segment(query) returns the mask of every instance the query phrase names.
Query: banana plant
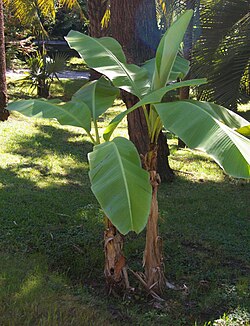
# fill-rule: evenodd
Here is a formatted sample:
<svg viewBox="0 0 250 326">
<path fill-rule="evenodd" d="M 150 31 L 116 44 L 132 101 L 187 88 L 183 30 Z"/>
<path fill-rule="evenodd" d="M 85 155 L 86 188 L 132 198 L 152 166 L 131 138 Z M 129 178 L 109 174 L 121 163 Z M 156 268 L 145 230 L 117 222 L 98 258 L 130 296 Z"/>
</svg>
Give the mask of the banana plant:
<svg viewBox="0 0 250 326">
<path fill-rule="evenodd" d="M 74 95 L 71 101 L 65 104 L 51 104 L 47 101 L 20 101 L 9 105 L 8 109 L 19 111 L 27 115 L 39 115 L 57 118 L 60 123 L 83 127 L 95 146 L 89 157 L 91 187 L 106 216 L 105 246 L 106 257 L 105 272 L 107 279 L 115 283 L 119 282 L 125 274 L 125 259 L 122 253 L 122 236 L 130 231 L 141 232 L 147 224 L 146 241 L 144 256 L 145 279 L 144 283 L 149 291 L 160 293 L 165 286 L 165 277 L 163 271 L 163 261 L 158 231 L 158 214 L 157 191 L 161 180 L 156 172 L 157 154 L 157 143 L 160 130 L 164 127 L 182 138 L 182 140 L 192 148 L 197 148 L 209 153 L 228 175 L 241 178 L 250 178 L 250 141 L 243 134 L 249 132 L 249 122 L 232 112 L 215 104 L 191 100 L 163 103 L 164 95 L 185 86 L 196 86 L 205 83 L 205 79 L 178 81 L 187 75 L 189 64 L 178 55 L 181 42 L 193 13 L 191 9 L 180 16 L 162 37 L 154 59 L 150 60 L 141 67 L 127 63 L 121 46 L 114 38 L 106 37 L 97 39 L 72 30 L 66 38 L 71 48 L 76 49 L 89 67 L 104 75 L 101 80 L 87 84 Z M 113 132 L 125 116 L 141 106 L 145 115 L 149 137 L 148 152 L 141 160 L 133 144 L 128 140 L 120 137 L 112 139 Z M 131 108 L 117 115 L 109 124 L 103 134 L 103 142 L 98 130 L 98 117 L 103 114 L 114 98 L 119 88 L 138 96 L 138 102 Z"/>
<path fill-rule="evenodd" d="M 162 38 L 157 50 L 155 58 L 147 62 L 144 66 L 140 67 L 126 63 L 126 59 L 118 42 L 110 38 L 94 39 L 77 32 L 71 31 L 66 39 L 71 47 L 78 51 L 90 67 L 107 76 L 115 86 L 133 94 L 138 97 L 138 103 L 128 110 L 116 116 L 106 129 L 104 133 L 104 140 L 109 141 L 113 132 L 120 122 L 126 115 L 139 107 L 143 108 L 147 123 L 149 138 L 148 151 L 143 160 L 143 165 L 149 173 L 152 190 L 151 210 L 148 220 L 144 257 L 145 277 L 148 289 L 153 289 L 159 293 L 164 286 L 165 282 L 162 263 L 162 254 L 160 248 L 158 230 L 158 216 L 157 191 L 160 181 L 156 172 L 157 152 L 157 142 L 160 131 L 164 127 L 179 136 L 189 147 L 201 149 L 211 155 L 219 165 L 223 168 L 225 172 L 235 177 L 250 178 L 250 141 L 239 133 L 244 130 L 246 132 L 249 122 L 245 120 L 224 108 L 211 103 L 195 101 L 182 101 L 166 103 L 161 103 L 163 97 L 166 93 L 185 86 L 194 86 L 204 84 L 205 80 L 193 80 L 176 82 L 177 78 L 184 78 L 188 71 L 187 61 L 178 56 L 179 48 L 193 13 L 191 9 L 182 15 L 168 30 Z"/>
</svg>

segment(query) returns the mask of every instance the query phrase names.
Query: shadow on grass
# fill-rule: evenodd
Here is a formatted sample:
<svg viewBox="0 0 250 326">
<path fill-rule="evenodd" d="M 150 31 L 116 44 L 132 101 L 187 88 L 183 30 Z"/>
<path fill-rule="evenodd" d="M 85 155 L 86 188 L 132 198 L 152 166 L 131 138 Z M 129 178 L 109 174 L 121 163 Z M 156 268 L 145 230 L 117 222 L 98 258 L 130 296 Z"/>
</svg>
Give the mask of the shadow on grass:
<svg viewBox="0 0 250 326">
<path fill-rule="evenodd" d="M 177 146 L 173 146 L 176 147 L 175 151 L 173 159 L 176 161 L 183 161 L 183 163 L 188 164 L 192 162 L 198 162 L 196 161 L 203 162 L 210 162 L 210 161 L 216 165 L 216 164 L 211 158 L 207 157 L 205 157 L 203 153 L 201 154 L 196 153 L 198 152 L 193 153 L 188 149 L 183 149 L 179 150 Z M 171 154 L 173 152 L 172 150 Z M 177 155 L 175 155 L 175 154 L 179 154 Z M 180 152 L 181 150 L 181 154 Z"/>
<path fill-rule="evenodd" d="M 62 97 L 64 101 L 69 101 L 72 97 L 76 91 L 77 91 L 88 82 L 88 80 L 82 79 L 77 79 L 73 80 L 73 79 L 71 80 L 64 80 L 62 81 L 64 90 L 63 91 L 63 97 Z M 55 94 L 55 89 L 54 92 Z"/>
<path fill-rule="evenodd" d="M 1 261 L 0 270 L 0 324 L 17 326 L 28 325 L 102 325 L 106 326 L 111 325 L 109 316 L 106 309 L 106 305 L 99 300 L 90 296 L 88 292 L 80 286 L 76 295 L 73 288 L 69 288 L 69 284 L 64 276 L 49 270 L 45 257 L 39 254 L 31 254 L 25 256 L 21 254 L 9 255 L 0 251 L 0 257 Z M 119 325 L 113 322 L 112 325 Z"/>
<path fill-rule="evenodd" d="M 74 93 L 89 81 L 85 79 L 60 79 L 60 81 L 56 81 L 51 85 L 50 90 L 50 97 L 51 99 L 55 98 L 59 98 L 63 101 L 69 101 L 72 97 Z M 38 98 L 37 94 L 37 90 L 30 81 L 26 81 L 19 79 L 21 80 L 8 81 L 8 90 L 9 100 L 26 99 L 31 99 Z"/>
<path fill-rule="evenodd" d="M 87 161 L 87 154 L 92 148 L 91 144 L 83 141 L 82 134 L 74 133 L 48 125 L 39 125 L 40 132 L 29 138 L 17 138 L 18 145 L 16 150 L 12 153 L 22 157 L 19 163 L 12 164 L 7 169 L 0 169 L 0 178 L 1 182 L 0 193 L 0 216 L 3 217 L 0 222 L 2 231 L 0 235 L 0 241 L 7 251 L 24 253 L 41 252 L 47 256 L 49 265 L 54 269 L 59 269 L 78 279 L 89 279 L 94 275 L 102 277 L 103 256 L 102 249 L 102 232 L 103 224 L 101 212 L 91 192 L 88 176 Z M 49 153 L 56 154 L 60 157 L 69 156 L 73 158 L 73 164 L 64 169 L 63 174 L 51 171 L 44 166 Z M 53 181 L 63 179 L 63 183 L 57 183 Z M 33 175 L 30 171 L 36 171 Z"/>
<path fill-rule="evenodd" d="M 19 154 L 26 158 L 29 157 L 32 159 L 42 157 L 48 154 L 48 152 L 65 155 L 69 154 L 79 161 L 87 162 L 87 155 L 92 149 L 92 144 L 83 140 L 84 134 L 79 132 L 80 133 L 73 133 L 65 129 L 61 129 L 51 125 L 37 125 L 40 132 L 31 137 L 27 139 L 22 138 L 18 140 L 18 149 L 14 151 L 15 154 Z"/>
<path fill-rule="evenodd" d="M 70 183 L 62 186 L 49 186 L 44 188 L 40 188 L 34 183 L 29 180 L 19 177 L 10 169 L 0 169 L 0 179 L 3 186 L 0 190 L 0 215 L 2 218 L 0 222 L 2 231 L 0 237 L 1 247 L 6 248 L 6 252 L 17 252 L 27 254 L 35 252 L 39 252 L 45 254 L 48 258 L 48 263 L 53 269 L 60 270 L 77 279 L 87 279 L 93 277 L 93 275 L 100 276 L 100 269 L 102 269 L 103 260 L 102 253 L 102 230 L 103 226 L 102 215 L 89 189 L 79 186 Z M 71 173 L 73 173 L 73 167 Z"/>
<path fill-rule="evenodd" d="M 250 256 L 249 252 L 250 242 L 249 204 L 250 192 L 250 184 L 244 181 L 235 181 L 226 177 L 224 182 L 188 182 L 185 177 L 178 177 L 175 183 L 168 185 L 162 185 L 159 195 L 159 204 L 161 211 L 160 228 L 164 246 L 166 275 L 170 281 L 187 287 L 187 294 L 182 295 L 182 302 L 183 314 L 196 315 L 197 320 L 212 320 L 221 316 L 226 312 L 241 307 L 247 309 L 250 313 L 250 297 L 249 293 L 250 281 L 248 277 L 250 273 Z"/>
</svg>

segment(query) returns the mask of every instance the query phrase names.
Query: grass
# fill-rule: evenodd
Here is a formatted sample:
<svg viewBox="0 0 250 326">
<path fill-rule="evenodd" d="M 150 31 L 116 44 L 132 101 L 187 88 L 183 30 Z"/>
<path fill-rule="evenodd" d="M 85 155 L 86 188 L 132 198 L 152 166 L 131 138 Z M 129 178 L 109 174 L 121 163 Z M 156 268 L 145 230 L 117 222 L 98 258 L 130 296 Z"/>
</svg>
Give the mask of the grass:
<svg viewBox="0 0 250 326">
<path fill-rule="evenodd" d="M 232 179 L 224 175 L 217 165 L 204 154 L 186 149 L 176 150 L 176 139 L 168 135 L 171 148 L 170 162 L 177 175 L 175 182 L 161 185 L 159 193 L 160 221 L 160 232 L 163 238 L 166 274 L 170 282 L 183 288 L 179 291 L 166 290 L 166 303 L 154 304 L 130 275 L 132 285 L 136 288 L 135 293 L 120 299 L 106 295 L 103 273 L 103 215 L 90 189 L 88 174 L 87 154 L 92 147 L 82 129 L 63 127 L 52 121 L 34 120 L 13 114 L 8 121 L 0 125 L 0 260 L 0 325 L 159 325 L 250 325 L 250 258 L 249 251 L 250 241 L 249 206 L 250 184 L 246 181 Z M 133 270 L 142 271 L 141 263 L 144 244 L 144 232 L 138 236 L 130 233 L 126 238 L 125 250 L 128 263 Z M 120 101 L 105 115 L 102 125 L 120 109 Z M 126 135 L 125 122 L 118 132 Z"/>
<path fill-rule="evenodd" d="M 60 81 L 56 80 L 52 83 L 50 90 L 51 98 L 58 98 L 64 101 L 70 100 L 73 94 L 81 87 L 86 83 L 86 79 L 65 79 L 61 78 Z M 32 98 L 36 97 L 37 91 L 36 89 L 32 87 L 31 83 L 23 80 L 23 77 L 17 77 L 7 78 L 8 86 L 8 95 L 10 101 L 15 100 L 22 98 L 29 99 L 27 98 Z"/>
<path fill-rule="evenodd" d="M 78 71 L 84 71 L 89 70 L 89 69 L 86 64 L 84 60 L 84 59 L 76 57 L 73 57 L 69 59 L 67 63 L 67 67 L 69 70 Z"/>
<path fill-rule="evenodd" d="M 1 325 L 91 325 L 93 321 L 100 325 L 110 325 L 108 314 L 103 311 L 100 313 L 95 307 L 96 304 L 84 288 L 79 287 L 77 294 L 73 288 L 70 289 L 64 276 L 52 272 L 48 270 L 47 262 L 42 255 L 36 254 L 31 254 L 26 256 L 17 254 L 13 255 L 1 254 L 0 281 L 1 286 L 0 295 L 0 321 Z"/>
</svg>

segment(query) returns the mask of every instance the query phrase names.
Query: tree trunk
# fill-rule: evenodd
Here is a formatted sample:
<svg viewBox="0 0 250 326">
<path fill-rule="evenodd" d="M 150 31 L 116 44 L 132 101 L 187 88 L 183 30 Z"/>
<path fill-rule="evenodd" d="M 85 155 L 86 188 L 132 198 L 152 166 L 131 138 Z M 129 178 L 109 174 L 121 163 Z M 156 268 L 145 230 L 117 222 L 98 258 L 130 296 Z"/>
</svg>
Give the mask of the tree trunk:
<svg viewBox="0 0 250 326">
<path fill-rule="evenodd" d="M 49 92 L 50 85 L 46 82 L 46 79 L 40 79 L 37 86 L 37 94 L 39 98 L 45 98 L 45 99 L 49 98 L 50 93 Z"/>
<path fill-rule="evenodd" d="M 138 109 L 128 115 L 128 132 L 130 140 L 132 141 L 141 155 L 146 155 L 149 149 L 149 142 L 150 142 L 147 130 L 147 127 L 145 118 L 144 113 L 142 108 L 138 108 Z M 138 98 L 135 96 L 125 91 L 121 91 L 121 95 L 123 100 L 127 107 L 128 108 L 132 107 L 134 105 L 138 102 Z"/>
<path fill-rule="evenodd" d="M 105 262 L 104 275 L 105 275 L 107 287 L 109 292 L 119 292 L 129 288 L 129 283 L 127 274 L 127 270 L 126 261 L 123 251 L 124 238 L 114 226 L 107 217 L 106 222 L 106 229 L 104 233 L 104 240 Z"/>
<path fill-rule="evenodd" d="M 89 34 L 93 37 L 101 37 L 105 35 L 106 28 L 102 28 L 101 23 L 102 20 L 107 8 L 108 2 L 107 0 L 88 0 L 87 3 L 88 8 L 89 28 Z"/>
<path fill-rule="evenodd" d="M 160 33 L 157 27 L 155 1 L 151 0 L 147 0 L 143 1 L 139 0 L 128 1 L 124 0 L 112 0 L 110 4 L 111 16 L 111 34 L 122 46 L 126 56 L 128 63 L 134 63 L 138 65 L 155 56 L 156 49 L 160 40 Z M 149 142 L 146 123 L 143 111 L 138 109 L 128 115 L 128 130 L 130 138 L 137 148 L 140 154 L 145 155 L 149 149 Z M 174 174 L 169 165 L 168 160 L 168 156 L 169 152 L 166 139 L 162 135 L 158 151 L 160 159 L 157 169 L 160 174 L 163 181 L 172 181 Z M 121 96 L 128 109 L 139 100 L 133 95 L 122 91 Z"/>
<path fill-rule="evenodd" d="M 2 0 L 0 0 L 0 121 L 4 121 L 8 119 L 9 113 L 10 112 L 5 109 L 7 105 L 7 91 L 6 72 L 6 64 L 5 51 L 4 30 L 4 21 L 3 8 L 3 4 Z"/>
<path fill-rule="evenodd" d="M 88 0 L 87 4 L 88 8 L 89 28 L 89 35 L 93 37 L 98 38 L 105 36 L 107 33 L 108 29 L 104 26 L 102 29 L 101 22 L 106 11 L 107 10 L 108 2 L 107 0 Z M 99 79 L 102 75 L 98 72 L 92 69 L 90 69 L 90 77 L 89 79 L 90 81 Z"/>
<path fill-rule="evenodd" d="M 169 182 L 173 181 L 175 176 L 174 173 L 169 164 L 168 157 L 170 154 L 169 148 L 167 142 L 166 136 L 164 135 L 162 131 L 161 131 L 158 138 L 158 145 L 157 162 L 157 166 L 156 170 L 159 174 L 161 179 L 161 182 Z"/>
<path fill-rule="evenodd" d="M 183 50 L 184 58 L 190 61 L 191 63 L 192 58 L 193 38 L 193 29 L 194 21 L 193 17 L 192 17 L 184 37 L 184 46 Z M 189 99 L 190 91 L 190 87 L 187 86 L 180 89 L 180 100 L 182 100 Z M 195 0 L 186 0 L 186 9 L 195 9 Z M 184 142 L 179 138 L 178 139 L 178 146 L 179 148 L 183 148 L 186 146 Z M 190 73 L 188 73 L 184 80 L 187 80 L 191 78 Z"/>
</svg>

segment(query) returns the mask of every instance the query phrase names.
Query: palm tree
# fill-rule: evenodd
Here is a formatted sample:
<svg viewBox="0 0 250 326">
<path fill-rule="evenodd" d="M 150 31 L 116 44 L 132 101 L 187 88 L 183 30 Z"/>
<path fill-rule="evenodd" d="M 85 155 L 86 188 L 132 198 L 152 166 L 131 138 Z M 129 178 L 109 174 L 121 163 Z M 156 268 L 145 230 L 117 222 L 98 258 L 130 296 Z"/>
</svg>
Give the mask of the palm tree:
<svg viewBox="0 0 250 326">
<path fill-rule="evenodd" d="M 46 35 L 46 32 L 43 26 L 41 17 L 51 17 L 54 21 L 55 17 L 56 8 L 54 0 L 0 0 L 0 120 L 3 121 L 8 119 L 9 113 L 5 108 L 7 104 L 7 95 L 6 72 L 5 45 L 4 38 L 4 22 L 3 5 L 8 7 L 9 10 L 13 11 L 17 19 L 24 25 L 33 26 L 34 30 L 38 31 L 44 35 Z M 60 0 L 57 5 L 64 5 L 70 8 L 74 6 L 80 6 L 77 0 Z"/>
<path fill-rule="evenodd" d="M 69 7 L 67 8 L 77 7 L 81 10 L 80 3 L 76 0 L 60 0 L 56 1 L 52 0 L 2 0 L 4 4 L 10 11 L 14 13 L 15 17 L 19 20 L 22 25 L 27 26 L 31 26 L 35 32 L 35 34 L 39 33 L 43 35 L 48 35 L 43 25 L 44 19 L 47 18 L 51 19 L 54 21 L 56 13 L 56 8 L 62 6 Z"/>
<path fill-rule="evenodd" d="M 139 65 L 154 57 L 158 45 L 161 37 L 161 33 L 157 25 L 156 4 L 154 0 L 147 0 L 142 2 L 139 0 L 128 1 L 124 0 L 111 0 L 110 7 L 111 17 L 110 22 L 112 35 L 122 46 L 128 62 Z M 146 156 L 151 148 L 151 142 L 148 131 L 143 108 L 142 107 L 127 116 L 129 138 L 135 145 L 142 158 L 144 168 L 148 169 Z M 163 272 L 162 257 L 162 253 L 159 247 L 159 242 L 154 241 L 158 232 L 158 225 L 153 223 L 150 218 L 147 227 L 146 243 L 144 255 L 145 269 L 145 277 L 150 285 L 154 284 L 152 276 L 152 270 L 158 269 L 157 278 L 159 274 L 162 280 L 164 279 Z M 156 148 L 157 158 L 153 161 L 158 165 L 153 167 L 160 175 L 157 174 L 157 180 L 167 181 L 171 181 L 174 175 L 172 170 L 169 165 L 168 160 L 169 151 L 165 137 L 161 131 L 159 137 Z M 138 102 L 138 98 L 132 94 L 122 90 L 121 95 L 128 109 Z M 126 16 L 123 15 L 126 11 Z"/>
<path fill-rule="evenodd" d="M 155 56 L 155 52 L 160 40 L 161 34 L 157 26 L 156 5 L 155 0 L 144 0 L 142 4 L 140 0 L 127 1 L 125 0 L 111 0 L 110 5 L 111 17 L 110 21 L 111 29 L 111 35 L 120 42 L 123 48 L 128 62 L 137 64 L 139 65 Z M 128 129 L 130 138 L 137 148 L 141 155 L 145 155 L 148 150 L 149 140 L 146 130 L 147 130 L 145 118 L 142 111 L 138 110 L 128 116 Z M 167 144 L 166 139 L 162 133 L 161 133 L 159 138 L 158 163 L 157 169 L 161 177 L 161 181 L 172 181 L 174 177 L 174 173 L 170 167 L 168 161 L 169 150 Z M 137 102 L 137 98 L 125 92 L 122 92 L 122 97 L 128 109 Z M 124 16 L 124 12 L 126 12 L 126 16 Z"/>
<path fill-rule="evenodd" d="M 99 37 L 104 36 L 105 28 L 102 28 L 101 23 L 106 12 L 107 14 L 108 12 L 108 0 L 87 0 L 87 4 L 89 24 L 89 35 L 93 36 L 94 37 Z"/>
<path fill-rule="evenodd" d="M 192 63 L 190 74 L 194 77 L 204 76 L 208 78 L 208 84 L 201 86 L 198 93 L 199 99 L 204 100 L 214 101 L 233 110 L 237 110 L 237 104 L 249 101 L 250 97 L 249 77 L 250 61 L 250 15 L 249 13 L 250 5 L 248 0 L 220 0 L 216 1 L 212 0 L 157 0 L 158 6 L 158 15 L 161 19 L 161 26 L 166 29 L 169 26 L 176 15 L 186 9 L 188 5 L 193 3 L 192 9 L 195 10 L 193 29 L 193 40 L 192 44 L 193 50 L 191 51 Z M 184 41 L 184 55 L 185 53 L 185 39 Z"/>
<path fill-rule="evenodd" d="M 200 15 L 201 31 L 201 36 L 193 53 L 194 59 L 194 63 L 192 71 L 196 76 L 204 76 L 208 78 L 209 83 L 201 88 L 200 99 L 212 100 L 220 104 L 233 110 L 237 110 L 237 104 L 249 100 L 250 98 L 249 79 L 250 51 L 250 5 L 248 0 L 235 0 L 229 1 L 225 0 L 215 1 L 210 0 L 208 1 L 201 1 Z"/>
</svg>

